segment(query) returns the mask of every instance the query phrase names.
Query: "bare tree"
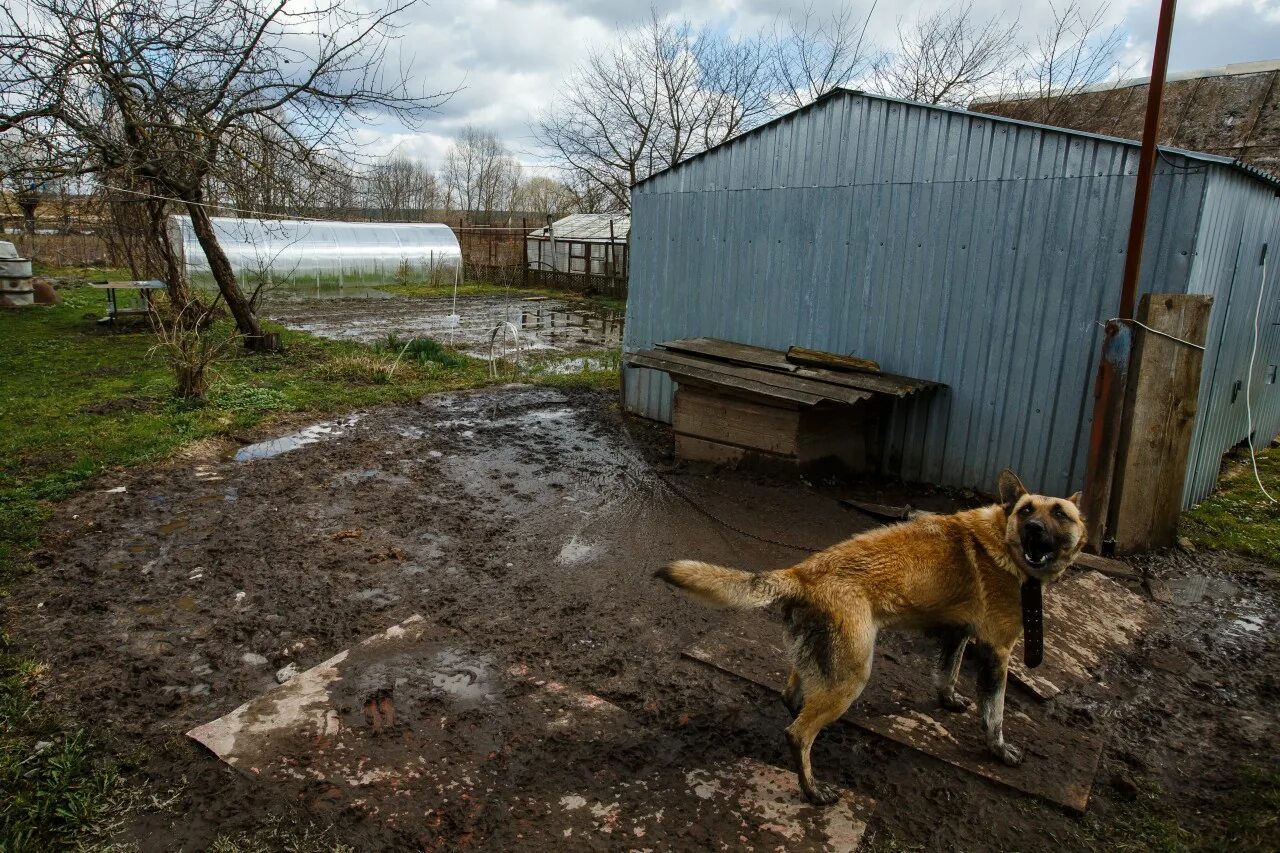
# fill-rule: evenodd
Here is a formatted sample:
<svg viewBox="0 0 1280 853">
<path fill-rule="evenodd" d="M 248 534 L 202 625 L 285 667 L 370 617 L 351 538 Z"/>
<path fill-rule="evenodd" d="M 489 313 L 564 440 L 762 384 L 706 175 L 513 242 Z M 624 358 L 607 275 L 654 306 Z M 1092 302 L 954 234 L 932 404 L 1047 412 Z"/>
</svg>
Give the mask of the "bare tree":
<svg viewBox="0 0 1280 853">
<path fill-rule="evenodd" d="M 602 206 L 617 210 L 628 209 L 631 184 L 752 127 L 771 110 L 768 71 L 770 56 L 761 39 L 731 39 L 718 30 L 664 21 L 655 14 L 644 24 L 623 32 L 611 48 L 594 50 L 555 96 L 554 104 L 534 123 L 533 134 L 569 174 L 604 191 L 610 200 Z"/>
<path fill-rule="evenodd" d="M 513 210 L 549 215 L 557 219 L 576 211 L 578 199 L 572 188 L 563 182 L 543 176 L 534 176 L 523 182 L 518 189 L 512 205 Z"/>
<path fill-rule="evenodd" d="M 77 168 L 132 175 L 140 192 L 175 199 L 189 217 L 221 293 L 249 347 L 262 343 L 261 327 L 212 228 L 210 190 L 235 164 L 262 172 L 280 162 L 308 163 L 343 145 L 344 134 L 361 115 L 375 111 L 410 121 L 446 96 L 411 93 L 404 80 L 386 76 L 382 69 L 388 43 L 395 35 L 393 20 L 414 0 L 397 0 L 371 11 L 335 0 L 302 5 L 280 0 L 162 0 L 148 4 L 127 0 L 24 0 L 22 4 L 0 6 L 0 133 L 12 130 L 29 139 L 51 140 Z M 255 146 L 235 144 L 253 138 Z"/>
<path fill-rule="evenodd" d="M 1019 23 L 1016 19 L 1008 22 L 997 15 L 984 20 L 975 19 L 971 2 L 918 19 L 907 28 L 899 21 L 897 50 L 886 54 L 875 64 L 874 77 L 877 89 L 883 93 L 922 103 L 964 106 L 984 89 L 997 88 L 1004 77 L 1010 74 L 1012 61 L 1018 54 Z"/>
<path fill-rule="evenodd" d="M 1015 76 L 1015 88 L 1018 98 L 1016 115 L 1004 112 L 1012 117 L 1052 124 L 1063 105 L 1062 96 L 1074 95 L 1119 74 L 1118 54 L 1123 44 L 1123 34 L 1118 27 L 1106 27 L 1108 8 L 1104 3 L 1091 11 L 1084 8 L 1078 0 L 1067 0 L 1065 5 L 1050 3 L 1054 20 L 1023 49 L 1022 63 Z"/>
<path fill-rule="evenodd" d="M 859 16 L 851 5 L 843 6 L 825 18 L 819 18 L 811 4 L 777 25 L 773 36 L 771 70 L 778 89 L 776 96 L 781 106 L 799 108 L 839 87 L 850 85 L 871 71 L 877 59 L 875 51 L 867 40 L 867 27 L 877 4 L 872 2 L 865 15 Z"/>
<path fill-rule="evenodd" d="M 364 176 L 370 207 L 378 211 L 384 221 L 408 221 L 421 218 L 424 211 L 437 209 L 440 205 L 439 183 L 435 174 L 426 164 L 403 155 L 393 153 L 379 161 L 367 170 Z"/>
<path fill-rule="evenodd" d="M 446 154 L 442 175 L 444 183 L 455 204 L 465 213 L 492 214 L 495 210 L 509 209 L 520 179 L 521 166 L 495 134 L 473 126 L 468 126 L 463 129 Z"/>
</svg>

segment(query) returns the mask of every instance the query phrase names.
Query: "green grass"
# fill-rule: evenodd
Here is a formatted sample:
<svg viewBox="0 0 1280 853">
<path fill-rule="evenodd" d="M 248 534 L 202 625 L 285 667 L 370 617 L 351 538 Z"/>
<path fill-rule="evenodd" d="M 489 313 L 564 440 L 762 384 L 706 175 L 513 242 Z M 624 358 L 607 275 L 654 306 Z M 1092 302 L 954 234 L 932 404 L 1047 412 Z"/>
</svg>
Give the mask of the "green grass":
<svg viewBox="0 0 1280 853">
<path fill-rule="evenodd" d="M 541 297 L 552 298 L 568 302 L 586 303 L 593 307 L 623 313 L 626 308 L 626 300 L 603 296 L 589 296 L 566 291 L 538 288 L 512 287 L 481 281 L 466 281 L 458 285 L 457 296 L 503 296 L 509 294 L 516 298 Z M 427 297 L 434 298 L 451 297 L 454 293 L 454 284 L 444 284 L 404 283 L 404 284 L 379 285 L 378 289 L 402 296 L 423 298 Z"/>
<path fill-rule="evenodd" d="M 1268 501 L 1255 482 L 1246 451 L 1243 457 L 1229 460 L 1225 471 L 1219 482 L 1217 491 L 1195 508 L 1183 514 L 1179 531 L 1199 547 L 1229 550 L 1280 565 L 1280 505 Z M 1271 448 L 1260 451 L 1257 458 L 1259 474 L 1263 483 L 1272 494 L 1280 498 L 1280 449 Z"/>
<path fill-rule="evenodd" d="M 54 715 L 33 698 L 31 687 L 40 670 L 34 662 L 9 650 L 8 638 L 0 633 L 0 792 L 0 850 L 16 852 L 61 849 L 105 839 L 120 819 L 138 800 L 138 789 L 125 781 L 120 768 L 88 731 Z"/>
<path fill-rule="evenodd" d="M 392 334 L 378 349 L 394 356 L 399 361 L 406 360 L 424 365 L 433 364 L 448 368 L 458 367 L 465 363 L 465 358 L 453 352 L 431 338 L 418 338 L 404 339 Z"/>
<path fill-rule="evenodd" d="M 602 390 L 617 390 L 619 386 L 619 375 L 621 354 L 619 350 L 585 350 L 570 352 L 560 351 L 545 353 L 536 353 L 526 357 L 524 363 L 526 381 L 541 385 L 560 388 L 582 388 Z M 573 363 L 579 359 L 583 360 L 581 366 Z"/>
<path fill-rule="evenodd" d="M 208 846 L 208 853 L 276 853 L 281 850 L 290 853 L 355 853 L 353 848 L 338 841 L 331 828 L 321 828 L 314 825 L 297 826 L 288 824 L 283 818 L 273 816 L 250 830 L 221 834 Z"/>
</svg>

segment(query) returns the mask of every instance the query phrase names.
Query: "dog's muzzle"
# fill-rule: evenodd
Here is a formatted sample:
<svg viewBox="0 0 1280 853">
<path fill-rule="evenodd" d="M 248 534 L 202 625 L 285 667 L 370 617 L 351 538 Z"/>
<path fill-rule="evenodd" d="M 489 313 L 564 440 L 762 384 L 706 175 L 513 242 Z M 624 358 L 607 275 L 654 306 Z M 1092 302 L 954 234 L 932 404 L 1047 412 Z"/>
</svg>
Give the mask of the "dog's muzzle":
<svg viewBox="0 0 1280 853">
<path fill-rule="evenodd" d="M 1057 547 L 1044 524 L 1038 520 L 1032 519 L 1023 524 L 1020 533 L 1020 542 L 1023 552 L 1024 559 L 1030 568 L 1034 570 L 1045 569 L 1052 563 L 1057 553 Z"/>
</svg>

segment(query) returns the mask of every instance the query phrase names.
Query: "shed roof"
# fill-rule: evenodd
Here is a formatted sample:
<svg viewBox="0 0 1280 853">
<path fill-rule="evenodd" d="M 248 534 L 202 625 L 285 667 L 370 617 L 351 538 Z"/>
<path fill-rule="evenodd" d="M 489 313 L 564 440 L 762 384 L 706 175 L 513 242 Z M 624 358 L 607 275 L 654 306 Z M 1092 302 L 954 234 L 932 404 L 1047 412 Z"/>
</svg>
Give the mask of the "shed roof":
<svg viewBox="0 0 1280 853">
<path fill-rule="evenodd" d="M 971 120 L 1034 128 L 1080 138 L 1103 141 L 1134 148 L 1140 147 L 1139 141 L 983 113 L 974 113 L 962 108 L 925 104 L 875 93 L 846 88 L 836 88 L 806 105 L 780 116 L 688 158 L 675 165 L 654 173 L 635 183 L 633 188 L 673 171 L 683 169 L 701 159 L 709 153 L 757 133 L 767 128 L 813 109 L 835 98 L 844 97 L 866 98 L 963 116 Z M 1280 192 L 1280 178 L 1234 158 L 1159 145 L 1159 150 L 1195 161 L 1221 165 L 1238 171 Z M 557 226 L 556 238 L 561 235 Z"/>
<path fill-rule="evenodd" d="M 568 216 L 554 222 L 549 228 L 545 227 L 529 233 L 531 238 L 550 239 L 552 229 L 557 240 L 592 242 L 596 241 L 609 242 L 611 238 L 610 222 L 612 222 L 612 237 L 615 242 L 621 242 L 627 239 L 630 227 L 630 216 L 625 214 L 597 213 L 583 213 Z"/>
</svg>

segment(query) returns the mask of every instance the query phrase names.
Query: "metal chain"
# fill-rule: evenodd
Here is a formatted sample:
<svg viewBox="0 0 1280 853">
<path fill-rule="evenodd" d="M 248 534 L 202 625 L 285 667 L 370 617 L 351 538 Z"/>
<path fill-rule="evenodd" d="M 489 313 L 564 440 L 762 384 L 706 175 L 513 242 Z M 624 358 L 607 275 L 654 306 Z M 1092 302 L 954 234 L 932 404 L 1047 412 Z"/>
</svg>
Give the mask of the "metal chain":
<svg viewBox="0 0 1280 853">
<path fill-rule="evenodd" d="M 738 527 L 718 517 L 703 507 L 659 473 L 656 479 L 701 514 L 722 526 L 742 536 L 765 543 L 807 553 L 817 553 L 820 549 L 811 548 L 755 534 Z"/>
</svg>

